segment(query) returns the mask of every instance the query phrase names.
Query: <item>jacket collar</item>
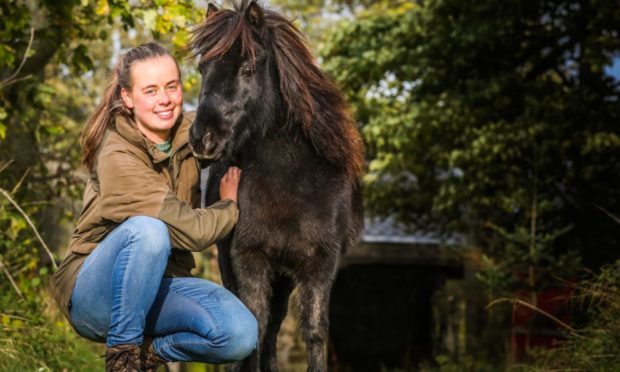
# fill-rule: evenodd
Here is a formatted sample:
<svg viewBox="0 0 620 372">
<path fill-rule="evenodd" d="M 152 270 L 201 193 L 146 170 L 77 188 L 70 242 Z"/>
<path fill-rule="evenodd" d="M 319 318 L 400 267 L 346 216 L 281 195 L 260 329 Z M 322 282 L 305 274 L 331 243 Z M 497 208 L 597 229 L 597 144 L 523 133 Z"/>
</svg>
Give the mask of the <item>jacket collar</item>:
<svg viewBox="0 0 620 372">
<path fill-rule="evenodd" d="M 147 152 L 153 160 L 154 163 L 159 163 L 169 158 L 168 154 L 159 150 L 152 141 L 145 137 L 138 129 L 134 121 L 130 118 L 120 115 L 115 119 L 115 129 L 118 134 L 133 145 Z M 174 154 L 188 143 L 189 129 L 192 123 L 190 119 L 181 114 L 171 132 L 172 140 L 171 154 Z"/>
</svg>

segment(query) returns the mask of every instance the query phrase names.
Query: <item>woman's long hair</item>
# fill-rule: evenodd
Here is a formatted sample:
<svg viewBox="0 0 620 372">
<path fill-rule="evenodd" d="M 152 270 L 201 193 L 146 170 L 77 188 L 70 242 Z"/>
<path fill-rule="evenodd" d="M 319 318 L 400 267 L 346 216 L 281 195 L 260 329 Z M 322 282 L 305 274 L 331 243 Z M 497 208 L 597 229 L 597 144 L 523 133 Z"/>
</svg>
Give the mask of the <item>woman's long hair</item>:
<svg viewBox="0 0 620 372">
<path fill-rule="evenodd" d="M 106 87 L 101 101 L 97 106 L 92 116 L 88 120 L 81 135 L 81 144 L 83 152 L 83 164 L 92 172 L 95 161 L 96 155 L 100 146 L 107 128 L 114 124 L 116 117 L 120 115 L 132 118 L 132 113 L 127 107 L 123 101 L 121 95 L 121 90 L 124 89 L 130 92 L 132 83 L 130 66 L 135 62 L 162 56 L 169 56 L 174 59 L 166 49 L 157 43 L 150 42 L 131 49 L 121 56 L 114 67 L 111 77 Z"/>
</svg>

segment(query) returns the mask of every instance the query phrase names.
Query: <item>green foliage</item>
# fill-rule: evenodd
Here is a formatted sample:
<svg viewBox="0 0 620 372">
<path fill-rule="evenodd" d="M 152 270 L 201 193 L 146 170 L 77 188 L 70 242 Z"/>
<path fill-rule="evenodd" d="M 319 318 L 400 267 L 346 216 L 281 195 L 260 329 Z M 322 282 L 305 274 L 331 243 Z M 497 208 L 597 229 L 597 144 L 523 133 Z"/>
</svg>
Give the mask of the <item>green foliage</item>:
<svg viewBox="0 0 620 372">
<path fill-rule="evenodd" d="M 597 147 L 604 152 L 615 145 L 616 128 L 613 124 L 618 113 L 618 105 L 609 97 L 618 97 L 612 82 L 601 71 L 618 43 L 600 44 L 594 35 L 581 41 L 595 60 L 606 59 L 598 63 L 594 75 L 578 81 L 564 63 L 579 62 L 590 66 L 593 61 L 575 55 L 569 44 L 558 49 L 567 56 L 547 60 L 538 67 L 532 65 L 562 37 L 584 31 L 574 24 L 583 12 L 569 11 L 566 16 L 554 16 L 552 10 L 569 6 L 565 4 L 541 1 L 527 8 L 520 2 L 478 2 L 474 5 L 453 1 L 429 1 L 418 4 L 402 2 L 388 6 L 380 4 L 359 14 L 356 21 L 344 21 L 323 46 L 324 65 L 348 92 L 362 121 L 371 156 L 370 171 L 367 179 L 369 207 L 376 212 L 383 212 L 395 203 L 412 207 L 413 212 L 400 217 L 412 221 L 422 215 L 444 216 L 452 220 L 463 214 L 464 206 L 484 219 L 503 213 L 516 215 L 531 195 L 534 180 L 545 187 L 568 186 L 585 176 L 589 180 L 608 174 L 607 163 L 614 168 L 618 151 L 610 158 L 582 159 L 593 140 L 583 142 L 583 138 L 604 138 Z M 599 35 L 615 28 L 605 10 L 610 10 L 612 2 L 600 2 L 602 6 L 582 20 L 596 25 Z M 587 162 L 607 164 L 596 172 L 586 172 L 580 165 Z M 597 118 L 583 117 L 588 106 L 595 103 L 600 112 Z M 592 89 L 590 101 L 584 102 L 583 89 Z M 539 18 L 546 14 L 551 17 L 544 25 Z M 564 196 L 560 191 L 550 190 L 550 194 Z M 547 35 L 536 33 L 551 27 Z M 572 28 L 561 34 L 561 27 Z"/>
<path fill-rule="evenodd" d="M 567 1 L 480 1 L 468 4 L 457 0 L 432 0 L 419 2 L 377 2 L 356 12 L 354 19 L 345 19 L 326 37 L 321 47 L 322 63 L 346 91 L 355 108 L 368 148 L 369 164 L 365 182 L 366 209 L 372 214 L 392 214 L 408 224 L 467 234 L 472 244 L 486 250 L 489 281 L 514 281 L 523 267 L 542 264 L 549 273 L 571 275 L 577 254 L 585 256 L 584 262 L 593 266 L 617 257 L 618 232 L 594 204 L 614 212 L 620 210 L 618 187 L 620 168 L 618 83 L 603 70 L 620 51 L 619 39 L 608 36 L 619 32 L 620 11 L 613 1 L 602 0 L 578 5 Z"/>
<path fill-rule="evenodd" d="M 2 288 L 3 292 L 0 298 L 0 306 L 2 310 L 0 316 L 0 371 L 54 371 L 71 370 L 82 371 L 103 369 L 103 360 L 99 357 L 103 352 L 102 348 L 98 347 L 79 338 L 66 322 L 51 319 L 48 314 L 42 315 L 48 305 L 44 303 L 51 301 L 47 290 L 41 289 L 31 292 L 27 300 L 19 299 L 11 288 Z"/>
<path fill-rule="evenodd" d="M 620 152 L 618 120 L 620 116 L 620 82 L 604 71 L 620 53 L 620 9 L 614 0 L 574 2 L 562 0 L 492 1 L 427 0 L 386 2 L 380 1 L 359 5 L 322 39 L 320 51 L 322 65 L 340 83 L 353 105 L 367 145 L 368 172 L 364 180 L 365 209 L 369 214 L 393 215 L 406 224 L 465 237 L 468 245 L 481 253 L 477 276 L 492 295 L 515 295 L 515 291 L 529 297 L 558 281 L 554 277 L 574 278 L 580 262 L 591 268 L 619 258 L 620 231 L 596 206 L 601 206 L 615 215 L 620 210 Z"/>
<path fill-rule="evenodd" d="M 112 45 L 112 37 L 119 38 L 122 30 L 131 35 L 129 42 L 134 45 L 140 40 L 157 38 L 165 44 L 172 44 L 176 53 L 188 38 L 188 28 L 202 19 L 202 12 L 196 10 L 193 1 L 111 1 L 105 0 L 73 2 L 51 2 L 45 1 L 15 2 L 2 0 L 0 6 L 4 26 L 0 30 L 0 40 L 4 41 L 0 49 L 0 152 L 0 165 L 14 159 L 12 167 L 5 173 L 0 186 L 14 184 L 28 170 L 35 177 L 28 178 L 20 191 L 47 200 L 56 182 L 30 182 L 32 178 L 50 179 L 67 185 L 76 184 L 66 170 L 78 168 L 79 162 L 79 149 L 76 145 L 81 125 L 94 108 L 108 75 L 112 55 L 120 53 Z M 48 173 L 59 164 L 65 171 Z"/>
<path fill-rule="evenodd" d="M 534 353 L 534 364 L 527 370 L 546 371 L 552 370 L 599 371 L 616 371 L 620 363 L 620 308 L 620 260 L 603 268 L 599 274 L 579 284 L 578 290 L 581 294 L 579 301 L 581 306 L 586 307 L 590 321 L 578 332 L 573 334 L 556 348 L 549 350 L 539 350 Z"/>
<path fill-rule="evenodd" d="M 514 227 L 513 231 L 508 231 L 496 225 L 490 225 L 491 230 L 499 236 L 498 240 L 489 246 L 481 257 L 480 270 L 476 275 L 492 296 L 512 296 L 515 291 L 542 292 L 551 287 L 557 286 L 557 276 L 572 277 L 576 275 L 581 266 L 580 256 L 573 250 L 563 251 L 558 252 L 553 245 L 557 239 L 571 230 L 571 225 L 563 229 L 549 232 L 538 231 L 534 237 L 529 229 L 519 226 Z"/>
<path fill-rule="evenodd" d="M 49 291 L 45 284 L 49 282 L 50 272 L 47 267 L 40 267 L 39 263 L 40 255 L 39 244 L 23 216 L 8 201 L 5 197 L 0 195 L 0 287 L 0 371 L 25 371 L 91 370 L 97 367 L 102 368 L 102 364 L 95 354 L 96 349 L 90 344 L 84 342 L 70 329 L 66 322 L 61 321 L 60 315 L 52 303 Z M 27 210 L 32 214 L 37 208 L 31 205 Z"/>
<path fill-rule="evenodd" d="M 56 251 L 67 243 L 56 234 L 74 217 L 86 175 L 80 171 L 80 152 L 78 140 L 82 125 L 93 110 L 106 83 L 113 58 L 120 50 L 154 38 L 167 45 L 176 53 L 188 38 L 187 29 L 202 19 L 204 11 L 195 9 L 194 1 L 148 0 L 135 1 L 93 0 L 55 2 L 51 1 L 20 1 L 0 0 L 0 41 L 0 174 L 0 188 L 10 192 L 46 237 L 54 238 Z M 102 369 L 102 362 L 96 354 L 102 352 L 77 336 L 61 318 L 49 295 L 48 288 L 51 276 L 48 269 L 50 262 L 25 219 L 4 196 L 0 194 L 0 260 L 2 264 L 0 287 L 0 370 L 89 370 Z M 184 82 L 185 89 L 191 89 L 196 83 L 195 76 L 189 75 Z M 112 41 L 122 41 L 119 46 Z"/>
</svg>

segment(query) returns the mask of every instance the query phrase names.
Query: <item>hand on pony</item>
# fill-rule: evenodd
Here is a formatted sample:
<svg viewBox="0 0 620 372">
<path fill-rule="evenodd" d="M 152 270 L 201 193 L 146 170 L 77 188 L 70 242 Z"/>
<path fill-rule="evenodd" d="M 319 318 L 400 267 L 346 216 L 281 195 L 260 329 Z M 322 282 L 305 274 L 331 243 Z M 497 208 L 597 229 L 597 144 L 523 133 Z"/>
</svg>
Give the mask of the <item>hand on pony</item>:
<svg viewBox="0 0 620 372">
<path fill-rule="evenodd" d="M 222 200 L 228 199 L 237 202 L 237 195 L 238 187 L 241 175 L 241 169 L 234 167 L 229 167 L 226 173 L 223 177 L 220 183 L 220 195 Z"/>
</svg>

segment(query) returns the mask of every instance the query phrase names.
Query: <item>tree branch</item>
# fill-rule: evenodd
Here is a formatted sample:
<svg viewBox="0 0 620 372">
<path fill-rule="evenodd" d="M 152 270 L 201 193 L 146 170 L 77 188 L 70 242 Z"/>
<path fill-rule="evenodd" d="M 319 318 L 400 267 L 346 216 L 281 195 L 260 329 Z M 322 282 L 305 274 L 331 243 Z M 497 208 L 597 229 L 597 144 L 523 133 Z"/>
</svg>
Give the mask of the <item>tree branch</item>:
<svg viewBox="0 0 620 372">
<path fill-rule="evenodd" d="M 14 159 L 10 159 L 10 160 L 5 163 L 5 164 L 0 167 L 0 173 L 4 171 L 9 166 L 14 162 Z"/>
<path fill-rule="evenodd" d="M 23 80 L 28 79 L 30 76 L 20 78 L 16 78 L 24 66 L 28 57 L 28 55 L 31 49 L 33 44 L 35 31 L 34 27 L 31 27 L 30 34 L 30 38 L 28 44 L 21 62 L 17 69 L 11 76 L 4 80 L 0 82 L 0 89 L 17 82 Z"/>
<path fill-rule="evenodd" d="M 0 260 L 0 266 L 5 274 L 8 278 L 13 287 L 19 296 L 23 301 L 24 297 L 16 283 L 8 270 L 4 264 L 2 260 Z"/>
<path fill-rule="evenodd" d="M 498 298 L 487 305 L 486 308 L 487 310 L 498 303 L 504 302 L 508 302 L 514 305 L 520 305 L 526 307 L 539 313 L 547 317 L 559 325 L 566 329 L 573 335 L 580 338 L 585 338 L 579 334 L 577 330 L 572 327 L 554 316 L 534 305 L 522 300 L 514 298 Z"/>
<path fill-rule="evenodd" d="M 620 218 L 619 218 L 608 211 L 606 209 L 595 203 L 592 204 L 598 209 L 604 213 L 614 221 L 619 224 L 620 224 Z"/>
<path fill-rule="evenodd" d="M 2 193 L 9 201 L 22 215 L 26 220 L 28 224 L 34 232 L 37 238 L 50 258 L 53 266 L 55 270 L 59 268 L 58 267 L 54 259 L 53 255 L 51 251 L 41 236 L 31 220 L 27 214 L 23 210 L 15 201 L 7 191 L 0 187 L 0 193 Z"/>
</svg>

